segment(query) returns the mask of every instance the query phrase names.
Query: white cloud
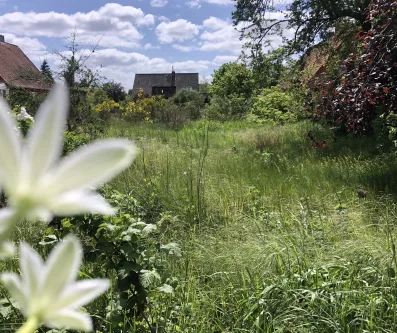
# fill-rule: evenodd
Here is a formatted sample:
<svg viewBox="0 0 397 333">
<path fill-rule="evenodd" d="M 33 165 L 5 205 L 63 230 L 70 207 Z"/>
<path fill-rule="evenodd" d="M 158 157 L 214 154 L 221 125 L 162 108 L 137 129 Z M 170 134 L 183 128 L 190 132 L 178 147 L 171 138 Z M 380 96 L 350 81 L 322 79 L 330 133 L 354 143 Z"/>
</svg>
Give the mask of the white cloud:
<svg viewBox="0 0 397 333">
<path fill-rule="evenodd" d="M 233 5 L 233 1 L 231 0 L 202 0 L 202 1 L 213 4 L 222 5 Z"/>
<path fill-rule="evenodd" d="M 154 46 L 150 43 L 146 43 L 144 46 L 144 49 L 148 50 L 151 49 L 160 49 L 160 47 L 158 46 Z"/>
<path fill-rule="evenodd" d="M 190 0 L 192 1 L 187 1 L 186 4 L 187 5 L 192 8 L 201 8 L 201 4 L 199 3 L 203 2 L 211 4 L 222 5 L 232 5 L 234 4 L 233 0 Z"/>
<path fill-rule="evenodd" d="M 216 17 L 210 17 L 210 18 L 203 21 L 203 27 L 212 30 L 218 30 L 230 26 L 230 22 L 229 24 L 228 22 Z"/>
<path fill-rule="evenodd" d="M 0 24 L 2 31 L 20 35 L 33 36 L 56 37 L 65 37 L 69 35 L 71 31 L 76 30 L 77 35 L 81 37 L 82 42 L 88 42 L 102 36 L 101 41 L 101 45 L 105 47 L 121 46 L 124 47 L 135 47 L 139 45 L 139 41 L 143 38 L 137 27 L 154 25 L 155 19 L 153 15 L 145 15 L 142 10 L 131 6 L 124 6 L 114 3 L 108 3 L 97 10 L 84 13 L 79 12 L 70 15 L 62 13 L 52 12 L 40 13 L 30 12 L 24 13 L 20 12 L 8 13 L 0 16 Z"/>
<path fill-rule="evenodd" d="M 160 42 L 165 43 L 171 43 L 175 41 L 180 42 L 191 39 L 195 36 L 199 34 L 199 26 L 192 23 L 184 19 L 179 19 L 172 22 L 163 22 L 158 25 L 156 29 L 156 33 Z"/>
<path fill-rule="evenodd" d="M 226 55 L 224 56 L 216 56 L 213 61 L 213 63 L 217 66 L 221 66 L 223 64 L 236 61 L 238 58 L 238 56 L 232 56 Z"/>
<path fill-rule="evenodd" d="M 241 49 L 244 42 L 240 40 L 240 34 L 231 23 L 228 22 L 215 17 L 211 17 L 203 22 L 205 30 L 200 37 L 202 41 L 201 45 L 200 50 L 205 51 L 210 51 L 227 52 L 237 54 L 241 53 Z"/>
<path fill-rule="evenodd" d="M 173 44 L 172 47 L 177 50 L 184 52 L 190 52 L 196 49 L 195 47 L 191 46 L 186 46 L 178 44 Z"/>
<path fill-rule="evenodd" d="M 197 8 L 197 9 L 201 8 L 200 1 L 201 0 L 194 0 L 186 2 L 186 5 L 190 7 L 191 8 Z"/>
<path fill-rule="evenodd" d="M 166 0 L 151 0 L 150 3 L 151 6 L 154 7 L 163 7 L 169 2 Z"/>
<path fill-rule="evenodd" d="M 200 83 L 212 83 L 213 79 L 212 75 L 208 75 L 204 76 L 200 76 Z"/>
<path fill-rule="evenodd" d="M 157 19 L 162 22 L 169 22 L 170 21 L 169 18 L 168 18 L 165 16 L 158 16 Z"/>
</svg>

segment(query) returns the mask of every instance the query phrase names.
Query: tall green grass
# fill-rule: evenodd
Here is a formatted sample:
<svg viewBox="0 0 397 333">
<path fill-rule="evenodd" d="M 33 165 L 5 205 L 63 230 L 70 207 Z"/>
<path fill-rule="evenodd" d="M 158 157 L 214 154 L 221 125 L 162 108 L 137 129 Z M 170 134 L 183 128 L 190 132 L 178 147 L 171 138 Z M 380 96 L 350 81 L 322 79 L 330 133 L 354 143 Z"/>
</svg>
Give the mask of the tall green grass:
<svg viewBox="0 0 397 333">
<path fill-rule="evenodd" d="M 171 128 L 157 124 L 133 124 L 115 120 L 108 124 L 104 137 L 129 137 L 137 143 L 140 152 L 134 165 L 113 181 L 111 185 L 121 192 L 131 193 L 145 210 L 147 223 L 156 223 L 161 220 L 163 242 L 176 241 L 182 246 L 183 256 L 167 262 L 171 284 L 175 287 L 173 294 L 165 294 L 154 288 L 150 293 L 144 318 L 124 318 L 125 323 L 135 323 L 131 332 L 200 332 L 204 333 L 259 332 L 397 332 L 397 262 L 395 248 L 397 217 L 397 154 L 376 137 L 335 137 L 329 129 L 307 122 L 275 127 L 239 122 L 195 122 L 179 128 Z M 40 226 L 29 225 L 21 226 L 15 238 L 33 240 L 37 245 L 45 232 Z M 327 148 L 313 149 L 305 135 L 310 129 L 319 141 L 327 140 Z M 368 190 L 367 198 L 358 198 L 357 189 Z M 16 262 L 10 262 L 3 269 L 17 271 Z M 127 332 L 121 324 L 110 332 Z M 103 299 L 91 306 L 107 307 Z M 0 327 L 7 331 L 8 323 Z"/>
<path fill-rule="evenodd" d="M 268 127 L 239 122 L 196 122 L 177 129 L 150 124 L 130 124 L 115 121 L 108 127 L 106 135 L 130 137 L 136 141 L 140 149 L 137 163 L 112 183 L 121 191 L 130 191 L 151 213 L 148 217 L 155 221 L 165 216 L 171 216 L 164 238 L 179 242 L 184 250 L 183 259 L 170 263 L 171 275 L 178 278 L 179 283 L 172 297 L 153 291 L 151 295 L 153 301 L 148 311 L 152 324 L 152 331 L 161 332 L 391 332 L 397 331 L 396 314 L 395 240 L 397 179 L 397 155 L 375 137 L 334 137 L 329 129 L 306 122 L 284 126 Z M 312 130 L 318 141 L 327 140 L 327 147 L 315 150 L 306 139 L 307 130 Z M 367 199 L 359 198 L 356 192 L 359 188 L 368 191 Z"/>
</svg>

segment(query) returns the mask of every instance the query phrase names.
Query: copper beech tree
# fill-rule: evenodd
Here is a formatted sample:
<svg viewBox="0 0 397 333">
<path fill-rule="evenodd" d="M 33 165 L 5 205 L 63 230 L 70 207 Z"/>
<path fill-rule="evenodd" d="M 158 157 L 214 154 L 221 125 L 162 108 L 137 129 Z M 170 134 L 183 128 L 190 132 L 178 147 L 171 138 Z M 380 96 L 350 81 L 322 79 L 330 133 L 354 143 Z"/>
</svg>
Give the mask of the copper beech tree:
<svg viewBox="0 0 397 333">
<path fill-rule="evenodd" d="M 369 134 L 372 130 L 372 122 L 379 116 L 386 118 L 397 111 L 397 1 L 383 0 L 375 0 L 366 10 L 366 22 L 370 23 L 371 29 L 367 31 L 362 30 L 357 35 L 359 46 L 356 52 L 350 55 L 344 62 L 344 70 L 339 80 L 325 82 L 321 89 L 322 101 L 316 112 L 323 115 L 332 122 L 343 126 L 346 132 L 357 134 Z"/>
</svg>

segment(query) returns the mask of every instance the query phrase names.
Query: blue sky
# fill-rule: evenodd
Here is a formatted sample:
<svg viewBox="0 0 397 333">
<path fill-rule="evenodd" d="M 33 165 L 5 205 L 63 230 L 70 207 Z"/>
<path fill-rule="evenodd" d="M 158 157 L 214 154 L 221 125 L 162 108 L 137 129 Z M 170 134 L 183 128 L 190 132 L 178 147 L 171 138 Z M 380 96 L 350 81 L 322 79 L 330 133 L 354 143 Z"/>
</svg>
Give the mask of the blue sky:
<svg viewBox="0 0 397 333">
<path fill-rule="evenodd" d="M 88 63 L 89 67 L 102 68 L 100 73 L 108 79 L 120 82 L 128 89 L 132 87 L 135 73 L 162 72 L 170 72 L 173 65 L 177 72 L 199 72 L 202 79 L 209 79 L 214 70 L 224 63 L 236 60 L 241 51 L 243 41 L 239 41 L 239 34 L 232 25 L 231 13 L 234 9 L 233 0 L 125 0 L 114 2 L 102 0 L 71 0 L 65 1 L 43 0 L 0 0 L 0 34 L 4 34 L 7 42 L 19 45 L 37 66 L 45 59 L 49 61 L 52 69 L 56 70 L 60 60 L 52 52 L 64 50 L 65 39 L 75 28 L 82 44 L 90 45 L 99 41 L 99 47 Z M 280 41 L 275 39 L 274 46 L 280 45 Z"/>
</svg>

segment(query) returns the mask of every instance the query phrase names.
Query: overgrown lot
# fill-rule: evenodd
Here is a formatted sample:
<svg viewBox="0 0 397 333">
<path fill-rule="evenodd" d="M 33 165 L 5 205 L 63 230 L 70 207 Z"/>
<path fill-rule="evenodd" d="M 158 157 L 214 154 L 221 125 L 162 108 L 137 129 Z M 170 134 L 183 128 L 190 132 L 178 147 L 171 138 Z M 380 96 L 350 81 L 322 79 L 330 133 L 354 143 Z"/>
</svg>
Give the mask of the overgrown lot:
<svg viewBox="0 0 397 333">
<path fill-rule="evenodd" d="M 330 131 L 308 122 L 275 127 L 250 124 L 246 122 L 196 122 L 177 130 L 154 124 L 130 124 L 119 120 L 110 123 L 102 135 L 130 137 L 139 144 L 140 154 L 134 165 L 103 190 L 111 203 L 121 207 L 120 217 L 111 219 L 85 217 L 56 221 L 51 228 L 44 230 L 42 225 L 28 225 L 20 229 L 18 237 L 30 240 L 42 252 L 48 252 L 53 240 L 70 231 L 77 232 L 85 242 L 87 252 L 82 277 L 100 276 L 113 280 L 113 290 L 89 307 L 89 312 L 96 315 L 97 332 L 352 332 L 373 331 L 392 332 L 396 331 L 395 225 L 397 220 L 395 202 L 397 191 L 397 155 L 375 138 L 334 137 Z M 120 272 L 125 266 L 112 270 L 100 253 L 129 257 L 118 248 L 114 230 L 132 217 L 135 222 L 158 226 L 154 231 L 141 233 L 128 244 L 136 244 L 136 262 L 140 269 L 140 283 L 124 299 L 120 287 Z M 327 140 L 327 146 L 314 149 L 306 137 L 309 129 L 318 140 Z M 17 313 L 4 301 L 2 317 L 18 321 Z M 91 249 L 93 235 L 99 237 L 96 252 Z M 95 257 L 91 262 L 88 253 Z"/>
</svg>

